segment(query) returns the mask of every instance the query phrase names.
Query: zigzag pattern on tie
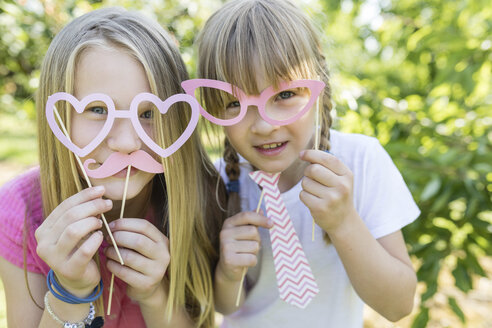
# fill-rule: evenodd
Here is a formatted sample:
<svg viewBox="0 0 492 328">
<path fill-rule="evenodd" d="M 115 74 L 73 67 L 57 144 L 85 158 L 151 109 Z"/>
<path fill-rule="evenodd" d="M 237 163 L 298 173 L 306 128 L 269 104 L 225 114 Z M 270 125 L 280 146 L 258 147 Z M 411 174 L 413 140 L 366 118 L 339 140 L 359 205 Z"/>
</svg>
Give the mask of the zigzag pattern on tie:
<svg viewBox="0 0 492 328">
<path fill-rule="evenodd" d="M 277 252 L 273 254 L 274 258 L 274 260 L 279 264 L 279 268 L 280 270 L 280 266 L 285 266 L 290 269 L 293 269 L 297 264 L 297 262 L 302 261 L 302 262 L 307 264 L 308 262 L 305 256 L 302 252 L 302 248 L 296 247 L 295 252 L 289 253 L 282 250 Z"/>
<path fill-rule="evenodd" d="M 301 286 L 294 285 L 290 285 L 290 284 L 283 288 L 280 297 L 290 304 L 296 305 L 302 308 L 308 305 L 308 304 L 312 299 L 319 291 L 317 286 L 310 284 L 306 282 Z"/>
<path fill-rule="evenodd" d="M 261 171 L 257 171 L 249 173 L 250 177 L 258 184 L 261 185 L 265 183 L 265 184 L 270 185 L 276 185 L 278 182 L 280 175 L 279 173 L 268 173 Z"/>
<path fill-rule="evenodd" d="M 318 292 L 318 288 L 313 280 L 307 280 L 301 281 L 298 279 L 295 280 L 291 279 L 285 279 L 282 285 L 278 287 L 280 288 L 286 286 L 280 290 L 284 291 L 280 294 L 283 296 L 288 294 L 289 288 L 293 293 L 293 291 L 298 290 L 298 294 L 300 295 L 306 293 L 306 291 Z"/>
<path fill-rule="evenodd" d="M 250 177 L 263 188 L 267 214 L 274 222 L 274 226 L 270 231 L 270 235 L 277 279 L 277 284 L 281 298 L 290 304 L 303 308 L 307 306 L 312 299 L 319 291 L 305 255 L 290 218 L 277 185 L 280 175 L 279 173 L 274 174 L 270 174 L 260 171 L 250 173 Z"/>
<path fill-rule="evenodd" d="M 265 194 L 264 198 L 265 196 L 266 207 L 269 208 L 275 213 L 279 216 L 283 217 L 285 214 L 283 213 L 288 213 L 282 198 L 280 194 L 279 193 L 277 197 L 274 197 L 274 195 Z"/>
<path fill-rule="evenodd" d="M 292 238 L 292 242 L 290 246 L 281 244 L 277 244 L 273 253 L 277 277 L 277 283 L 280 291 L 285 284 L 292 283 L 292 288 L 297 288 L 300 292 L 306 288 L 311 289 L 310 286 L 315 288 L 313 292 L 318 290 L 312 273 L 309 268 L 309 264 L 300 244 L 296 242 L 297 238 Z"/>
<path fill-rule="evenodd" d="M 304 309 L 319 291 L 316 285 L 310 287 L 313 288 L 305 288 L 300 294 L 298 289 L 292 289 L 288 288 L 280 297 L 290 304 L 300 307 L 302 309 Z"/>
<path fill-rule="evenodd" d="M 271 242 L 275 242 L 276 246 L 271 249 L 275 249 L 274 250 L 278 247 L 283 247 L 289 250 L 291 246 L 290 245 L 294 243 L 298 243 L 298 239 L 296 235 L 296 234 L 291 231 L 287 230 L 283 230 L 277 229 L 277 226 L 273 226 L 275 231 L 272 231 L 271 236 Z M 282 245 L 283 242 L 286 245 Z"/>
<path fill-rule="evenodd" d="M 303 274 L 308 276 L 312 278 L 312 276 L 310 272 L 306 270 L 307 261 L 300 260 L 295 266 L 289 267 L 289 268 L 293 269 L 290 272 L 286 270 L 281 271 L 280 269 L 275 271 L 279 273 L 278 278 L 279 281 L 283 281 L 288 278 L 290 277 L 292 279 L 297 279 L 303 275 Z M 282 269 L 287 266 L 283 265 L 282 264 Z"/>
<path fill-rule="evenodd" d="M 297 294 L 304 294 L 308 290 L 316 294 L 319 290 L 313 277 L 311 272 L 307 268 L 303 268 L 301 272 L 302 273 L 295 277 L 291 276 L 289 277 L 284 275 L 281 281 L 276 281 L 279 288 L 282 299 L 286 299 L 283 297 L 288 294 L 288 291 L 293 291 L 291 292 L 297 291 Z"/>
<path fill-rule="evenodd" d="M 280 292 L 280 297 L 285 300 L 289 299 L 289 303 L 302 308 L 308 305 L 311 299 L 318 293 L 318 289 L 301 245 L 293 228 L 285 207 L 282 211 L 284 218 L 283 226 L 280 226 L 278 218 L 274 221 L 277 223 L 271 231 L 272 248 L 276 271 L 277 279 L 277 285 Z"/>
</svg>

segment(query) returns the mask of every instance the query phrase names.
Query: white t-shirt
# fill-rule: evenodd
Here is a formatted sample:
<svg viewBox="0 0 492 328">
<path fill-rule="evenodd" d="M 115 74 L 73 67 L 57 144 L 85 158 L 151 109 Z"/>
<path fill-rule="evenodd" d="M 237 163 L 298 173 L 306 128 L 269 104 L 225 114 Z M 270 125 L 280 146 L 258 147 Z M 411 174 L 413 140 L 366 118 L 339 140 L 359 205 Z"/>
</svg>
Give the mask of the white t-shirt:
<svg viewBox="0 0 492 328">
<path fill-rule="evenodd" d="M 360 328 L 363 324 L 363 303 L 354 290 L 334 246 L 324 242 L 322 228 L 315 226 L 315 242 L 312 241 L 312 217 L 308 209 L 299 199 L 299 194 L 302 189 L 300 182 L 282 195 L 292 221 L 319 287 L 319 292 L 305 309 L 300 309 L 286 303 L 279 298 L 274 267 L 269 233 L 268 229 L 260 228 L 261 246 L 257 265 L 249 269 L 246 278 L 246 298 L 242 307 L 234 313 L 224 317 L 223 327 L 284 327 L 310 327 L 327 327 Z M 417 218 L 420 213 L 401 175 L 389 156 L 377 139 L 357 134 L 348 134 L 331 130 L 331 153 L 339 159 L 354 173 L 354 201 L 356 210 L 372 234 L 376 239 L 397 231 Z M 252 167 L 241 157 L 240 190 L 241 203 L 243 211 L 255 211 L 261 192 L 256 183 L 247 176 Z M 221 159 L 215 165 L 227 183 L 224 163 Z M 263 203 L 263 212 L 267 213 Z"/>
</svg>

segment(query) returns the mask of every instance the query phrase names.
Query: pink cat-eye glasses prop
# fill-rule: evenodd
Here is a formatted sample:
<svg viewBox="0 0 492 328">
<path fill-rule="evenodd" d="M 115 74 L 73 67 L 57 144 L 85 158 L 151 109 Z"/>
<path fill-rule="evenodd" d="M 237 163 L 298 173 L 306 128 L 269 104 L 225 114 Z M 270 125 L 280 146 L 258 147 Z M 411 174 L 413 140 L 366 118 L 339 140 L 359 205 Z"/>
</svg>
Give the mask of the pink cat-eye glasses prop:
<svg viewBox="0 0 492 328">
<path fill-rule="evenodd" d="M 58 92 L 48 97 L 46 105 L 46 118 L 51 129 L 60 142 L 75 154 L 80 157 L 84 157 L 94 150 L 108 135 L 116 118 L 129 118 L 135 130 L 142 141 L 153 151 L 161 157 L 166 158 L 175 152 L 189 139 L 197 125 L 199 118 L 199 105 L 193 97 L 185 94 L 175 94 L 163 101 L 155 95 L 150 93 L 141 93 L 135 96 L 131 103 L 129 110 L 116 110 L 113 100 L 108 96 L 104 94 L 98 93 L 91 94 L 85 97 L 80 101 L 72 95 L 64 92 Z M 150 102 L 157 108 L 161 114 L 166 114 L 170 107 L 177 102 L 185 102 L 189 104 L 191 108 L 191 118 L 185 130 L 182 134 L 173 144 L 166 148 L 161 147 L 146 133 L 139 120 L 138 107 L 143 102 Z M 80 147 L 76 145 L 62 132 L 55 119 L 54 111 L 55 105 L 59 101 L 66 101 L 71 104 L 78 114 L 82 113 L 88 105 L 94 102 L 101 102 L 105 104 L 107 109 L 107 118 L 98 134 L 84 147 Z"/>
<path fill-rule="evenodd" d="M 232 107 L 223 109 L 225 119 L 216 117 L 204 108 L 202 103 L 200 107 L 200 112 L 206 119 L 215 124 L 225 126 L 233 125 L 241 121 L 247 113 L 248 106 L 256 106 L 261 117 L 267 122 L 273 125 L 287 125 L 292 123 L 304 115 L 313 105 L 325 86 L 324 82 L 316 80 L 297 80 L 286 82 L 281 82 L 277 89 L 271 86 L 262 91 L 260 95 L 248 95 L 238 87 L 226 82 L 209 79 L 192 79 L 181 82 L 182 87 L 187 94 L 196 98 L 198 92 L 206 90 L 217 92 L 222 96 L 231 100 Z M 234 103 L 239 101 L 239 107 Z"/>
</svg>

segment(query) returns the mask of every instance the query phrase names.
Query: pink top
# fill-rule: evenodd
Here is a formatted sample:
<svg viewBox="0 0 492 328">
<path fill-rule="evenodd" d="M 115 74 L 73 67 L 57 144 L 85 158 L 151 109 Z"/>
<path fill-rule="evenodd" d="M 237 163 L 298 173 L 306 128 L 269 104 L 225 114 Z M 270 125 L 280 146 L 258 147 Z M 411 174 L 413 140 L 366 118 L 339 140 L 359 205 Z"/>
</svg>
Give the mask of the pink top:
<svg viewBox="0 0 492 328">
<path fill-rule="evenodd" d="M 48 266 L 36 253 L 37 243 L 34 236 L 34 232 L 43 220 L 42 202 L 39 179 L 39 166 L 8 182 L 0 188 L 0 256 L 18 267 L 23 268 L 23 231 L 25 219 L 29 230 L 26 246 L 26 259 L 28 271 L 46 276 L 49 270 Z M 145 327 L 145 323 L 140 310 L 138 303 L 132 301 L 126 294 L 126 283 L 115 276 L 111 315 L 105 317 L 104 327 Z M 103 245 L 99 250 L 104 288 L 103 295 L 106 308 L 111 274 L 106 268 L 106 258 L 102 252 Z"/>
</svg>

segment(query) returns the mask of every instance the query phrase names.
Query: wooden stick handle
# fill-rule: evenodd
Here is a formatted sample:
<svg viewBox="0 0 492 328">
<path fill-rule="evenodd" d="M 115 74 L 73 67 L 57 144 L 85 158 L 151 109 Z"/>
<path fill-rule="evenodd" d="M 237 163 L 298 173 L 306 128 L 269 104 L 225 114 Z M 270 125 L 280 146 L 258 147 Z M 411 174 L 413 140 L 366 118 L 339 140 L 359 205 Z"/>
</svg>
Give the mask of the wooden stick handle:
<svg viewBox="0 0 492 328">
<path fill-rule="evenodd" d="M 244 281 L 248 268 L 244 266 L 241 281 L 239 287 L 238 293 L 236 299 L 236 307 L 238 307 L 244 283 Z M 257 206 L 256 213 L 259 213 L 259 211 L 261 207 L 262 199 L 264 195 L 264 190 L 262 190 L 262 192 L 260 196 L 260 199 Z"/>
<path fill-rule="evenodd" d="M 127 193 L 129 178 L 130 176 L 131 166 L 130 164 L 127 168 L 127 173 L 124 188 L 122 202 L 120 213 L 120 218 L 123 218 L 124 212 Z M 108 300 L 107 315 L 110 315 L 111 311 L 112 297 L 113 293 L 114 277 L 114 273 L 112 273 Z"/>
<path fill-rule="evenodd" d="M 108 301 L 107 311 L 107 315 L 110 315 L 111 313 L 112 298 L 113 292 L 114 278 L 114 274 L 112 274 L 111 277 L 110 287 Z"/>
<path fill-rule="evenodd" d="M 319 96 L 316 101 L 316 105 L 315 130 L 315 150 L 319 150 L 320 138 L 320 122 L 319 124 L 320 118 L 319 98 Z M 315 222 L 313 217 L 312 224 L 312 240 L 314 243 L 315 237 Z"/>
</svg>

